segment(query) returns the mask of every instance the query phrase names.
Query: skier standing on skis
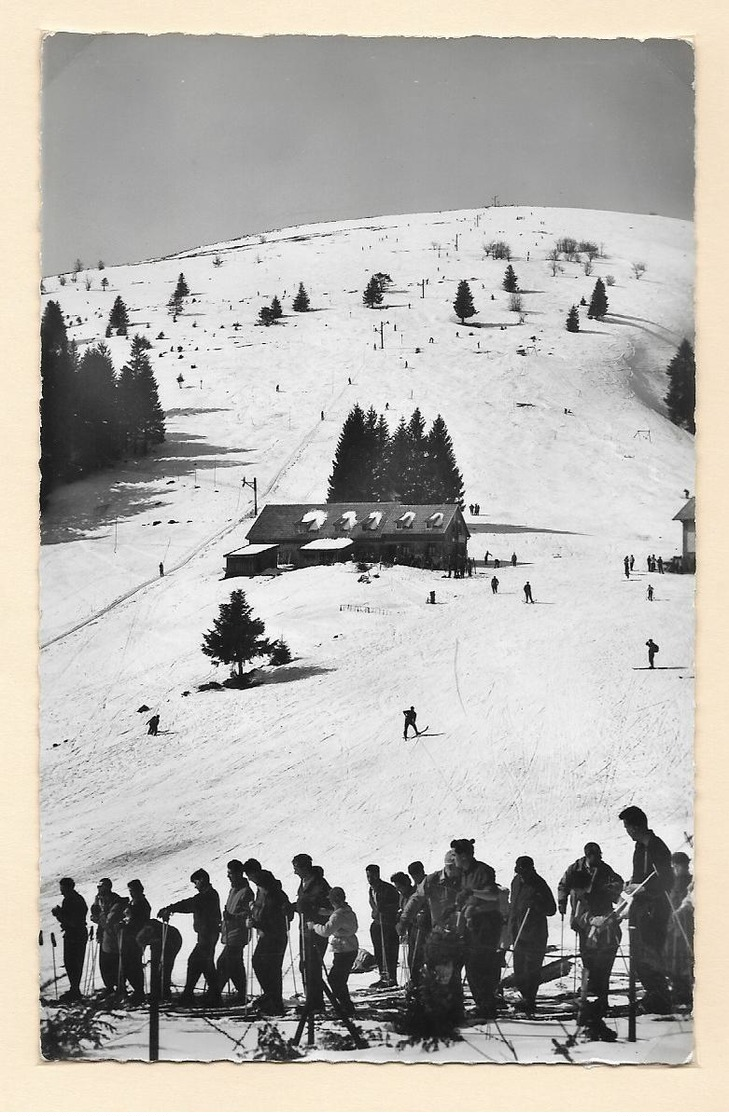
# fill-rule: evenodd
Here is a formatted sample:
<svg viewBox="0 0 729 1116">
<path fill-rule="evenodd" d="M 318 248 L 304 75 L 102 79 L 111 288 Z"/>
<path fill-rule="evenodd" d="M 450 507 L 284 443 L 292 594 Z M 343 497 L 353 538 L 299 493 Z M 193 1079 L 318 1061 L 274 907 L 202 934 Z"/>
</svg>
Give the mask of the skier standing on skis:
<svg viewBox="0 0 729 1116">
<path fill-rule="evenodd" d="M 493 595 L 498 593 L 499 579 L 494 575 L 491 580 L 491 586 Z"/>
<path fill-rule="evenodd" d="M 86 917 L 88 908 L 85 900 L 75 889 L 75 881 L 69 877 L 64 877 L 59 882 L 59 888 L 63 898 L 61 904 L 52 908 L 52 914 L 59 922 L 63 935 L 63 959 L 70 987 L 59 999 L 64 1002 L 73 1002 L 82 999 L 80 984 L 83 971 L 87 938 Z"/>
<path fill-rule="evenodd" d="M 96 896 L 90 908 L 90 918 L 97 926 L 96 936 L 99 943 L 99 968 L 103 983 L 108 993 L 113 993 L 119 983 L 119 974 L 120 966 L 118 929 L 126 908 L 125 899 L 113 891 L 112 882 L 109 878 L 102 878 L 99 882 Z M 118 990 L 123 991 L 123 983 Z"/>
<path fill-rule="evenodd" d="M 645 813 L 639 807 L 629 806 L 618 815 L 629 837 L 635 842 L 631 880 L 626 889 L 627 894 L 635 892 L 630 917 L 633 929 L 632 942 L 634 965 L 637 977 L 647 993 L 641 1002 L 642 1010 L 659 1013 L 668 1012 L 671 1008 L 664 955 L 667 932 L 671 911 L 668 895 L 674 882 L 670 851 L 661 839 L 649 828 Z"/>
<path fill-rule="evenodd" d="M 150 948 L 150 985 L 153 980 L 158 982 L 159 998 L 165 1000 L 171 1000 L 171 979 L 174 962 L 182 947 L 182 936 L 176 927 L 164 924 L 158 920 L 152 919 L 138 932 L 136 940 L 143 952 L 148 944 Z"/>
<path fill-rule="evenodd" d="M 156 714 L 149 719 L 147 723 L 148 729 L 148 735 L 154 736 L 158 735 L 158 728 L 160 720 L 160 716 Z"/>
<path fill-rule="evenodd" d="M 300 919 L 300 968 L 308 1005 L 317 1012 L 325 1010 L 322 981 L 322 959 L 327 947 L 326 937 L 314 933 L 306 924 L 327 919 L 332 910 L 329 898 L 330 887 L 323 874 L 314 872 L 312 857 L 307 853 L 298 853 L 292 860 L 293 871 L 300 879 L 295 907 Z"/>
<path fill-rule="evenodd" d="M 248 921 L 254 896 L 239 860 L 233 859 L 227 863 L 227 872 L 230 888 L 222 913 L 221 940 L 223 948 L 217 959 L 216 968 L 219 986 L 221 993 L 229 979 L 235 988 L 238 1003 L 245 1004 L 247 985 L 244 958 L 244 951 L 250 936 Z"/>
<path fill-rule="evenodd" d="M 534 603 L 533 600 L 531 586 L 528 580 L 524 585 L 523 589 L 525 596 L 525 603 Z"/>
<path fill-rule="evenodd" d="M 519 856 L 515 864 L 515 873 L 511 888 L 511 906 L 508 931 L 513 945 L 514 978 L 516 986 L 522 996 L 524 1010 L 528 1017 L 534 1014 L 542 967 L 548 937 L 547 918 L 557 912 L 553 894 L 545 880 L 536 873 L 533 859 L 528 856 Z"/>
<path fill-rule="evenodd" d="M 188 959 L 185 987 L 178 1001 L 182 1005 L 192 1005 L 194 1001 L 194 990 L 200 976 L 204 976 L 208 986 L 208 1006 L 220 1006 L 221 1000 L 214 960 L 214 954 L 220 931 L 221 913 L 218 893 L 211 885 L 209 875 L 205 869 L 200 868 L 192 873 L 190 879 L 196 889 L 196 893 L 190 897 L 160 909 L 157 917 L 167 922 L 172 913 L 193 913 L 193 927 L 197 936 L 197 941 Z"/>
<path fill-rule="evenodd" d="M 366 866 L 366 874 L 369 887 L 369 899 L 372 915 L 372 920 L 370 929 L 374 955 L 377 961 L 381 978 L 369 987 L 391 987 L 397 984 L 397 966 L 399 943 L 396 927 L 400 903 L 398 891 L 393 885 L 380 879 L 380 867 L 374 863 Z"/>
<path fill-rule="evenodd" d="M 658 645 L 650 638 L 646 643 L 648 650 L 649 669 L 654 669 L 654 658 L 659 649 Z"/>
<path fill-rule="evenodd" d="M 496 1017 L 496 991 L 501 978 L 501 970 L 503 961 L 502 932 L 509 915 L 508 891 L 496 885 L 495 871 L 491 866 L 476 860 L 474 853 L 474 839 L 455 839 L 450 844 L 456 855 L 456 864 L 460 872 L 460 887 L 456 901 L 460 916 L 459 922 L 464 938 L 466 975 L 478 1016 L 489 1019 Z"/>
<path fill-rule="evenodd" d="M 418 733 L 416 722 L 417 714 L 413 705 L 408 709 L 402 711 L 405 719 L 404 726 L 404 731 L 403 738 L 408 740 L 408 729 L 412 727 L 417 737 Z"/>
<path fill-rule="evenodd" d="M 604 922 L 612 913 L 624 887 L 624 881 L 602 858 L 600 846 L 594 842 L 588 842 L 584 848 L 584 854 L 567 868 L 558 885 L 558 910 L 564 918 L 569 900 L 571 909 L 570 926 L 578 935 L 580 956 L 583 963 L 583 998 L 595 998 L 600 1017 L 607 1013 L 610 976 L 621 939 L 619 922 L 615 916 Z"/>
<path fill-rule="evenodd" d="M 324 941 L 324 951 L 329 938 L 333 957 L 329 972 L 329 981 L 332 992 L 342 1008 L 345 1015 L 351 1017 L 355 1011 L 347 985 L 349 975 L 356 959 L 359 944 L 356 934 L 358 923 L 356 915 L 346 901 L 346 894 L 341 887 L 334 887 L 329 890 L 327 901 L 331 912 L 324 924 L 311 921 L 307 923 L 307 930 L 315 934 Z"/>
<path fill-rule="evenodd" d="M 289 925 L 294 909 L 279 880 L 269 871 L 263 868 L 256 859 L 250 858 L 243 865 L 244 872 L 257 888 L 256 895 L 251 911 L 250 923 L 258 932 L 258 939 L 252 960 L 253 969 L 261 987 L 261 995 L 253 1005 L 263 1014 L 280 1015 L 284 1013 L 282 989 L 282 967 L 288 940 Z"/>
<path fill-rule="evenodd" d="M 144 1002 L 144 974 L 142 962 L 142 951 L 137 940 L 137 935 L 150 919 L 151 915 L 150 905 L 144 893 L 144 888 L 140 880 L 135 879 L 128 882 L 130 899 L 126 906 L 122 920 L 123 931 L 121 952 L 124 980 L 128 980 L 133 989 L 132 1004 L 140 1004 Z"/>
</svg>

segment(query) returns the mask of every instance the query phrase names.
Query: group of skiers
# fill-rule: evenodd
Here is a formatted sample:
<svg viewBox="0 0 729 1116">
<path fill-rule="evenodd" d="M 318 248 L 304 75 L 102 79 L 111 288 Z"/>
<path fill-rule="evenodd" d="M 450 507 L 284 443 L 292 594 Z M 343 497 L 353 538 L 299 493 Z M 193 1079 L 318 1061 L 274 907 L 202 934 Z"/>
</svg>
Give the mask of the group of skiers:
<svg viewBox="0 0 729 1116">
<path fill-rule="evenodd" d="M 521 994 L 521 1008 L 528 1017 L 534 1014 L 548 938 L 548 917 L 570 911 L 570 924 L 578 939 L 583 972 L 578 1019 L 588 1038 L 611 1039 L 616 1035 L 604 1023 L 611 973 L 621 940 L 621 922 L 630 917 L 633 967 L 645 991 L 643 1010 L 657 1013 L 692 1004 L 693 911 L 692 884 L 687 854 L 674 853 L 650 830 L 643 810 L 631 805 L 619 815 L 635 846 L 632 875 L 628 884 L 603 860 L 599 844 L 587 842 L 583 855 L 567 868 L 554 895 L 528 855 L 517 856 L 510 888 L 499 885 L 493 867 L 475 858 L 474 839 L 452 839 L 441 868 L 428 873 L 419 860 L 384 881 L 377 863 L 365 867 L 371 916 L 370 937 L 379 977 L 374 988 L 395 987 L 401 942 L 408 986 L 426 1011 L 455 1023 L 463 1019 L 462 969 L 475 1003 L 474 1016 L 493 1020 L 501 1005 L 502 971 L 510 951 L 514 970 L 510 981 Z M 186 982 L 178 1002 L 191 1005 L 201 975 L 207 984 L 206 1004 L 219 1006 L 227 982 L 234 988 L 233 1002 L 247 1002 L 248 984 L 244 952 L 255 930 L 257 937 L 250 962 L 262 992 L 252 1006 L 261 1014 L 283 1015 L 282 975 L 287 948 L 291 954 L 290 923 L 298 913 L 299 963 L 308 1008 L 324 1010 L 324 973 L 341 1015 L 351 1016 L 355 1010 L 346 984 L 359 955 L 358 921 L 341 887 L 331 887 L 308 853 L 297 853 L 291 864 L 299 881 L 295 899 L 290 901 L 280 881 L 255 858 L 227 862 L 229 891 L 223 906 L 205 868 L 191 873 L 195 894 L 159 909 L 154 919 L 140 879 L 129 881 L 127 898 L 114 891 L 110 878 L 101 878 L 89 915 L 96 928 L 87 933 L 87 905 L 69 876 L 59 881 L 63 902 L 52 910 L 64 931 L 64 961 L 70 987 L 61 1000 L 79 1000 L 87 941 L 96 939 L 101 980 L 108 995 L 126 997 L 130 985 L 131 1004 L 145 1001 L 143 953 L 150 946 L 150 987 L 163 999 L 170 999 L 172 969 L 182 944 L 181 934 L 169 921 L 174 914 L 192 914 L 196 941 L 187 962 Z M 332 959 L 323 966 L 328 943 Z"/>
</svg>

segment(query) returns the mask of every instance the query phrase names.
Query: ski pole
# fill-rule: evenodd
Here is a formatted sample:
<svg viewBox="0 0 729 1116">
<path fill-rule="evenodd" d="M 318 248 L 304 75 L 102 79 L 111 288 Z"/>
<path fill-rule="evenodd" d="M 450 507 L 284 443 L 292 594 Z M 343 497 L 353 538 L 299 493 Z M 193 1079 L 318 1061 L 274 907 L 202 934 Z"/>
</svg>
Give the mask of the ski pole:
<svg viewBox="0 0 729 1116">
<path fill-rule="evenodd" d="M 669 892 L 664 889 L 664 891 L 670 907 L 672 915 L 688 949 L 690 957 L 693 959 L 693 948 L 678 916 L 678 911 L 674 906 L 670 896 Z"/>
<path fill-rule="evenodd" d="M 159 992 L 159 998 L 162 999 L 165 993 L 165 980 L 164 982 L 166 948 L 169 925 L 168 921 L 163 921 L 162 925 L 161 946 L 158 968 L 158 972 L 156 976 Z M 151 946 L 150 949 L 150 982 L 156 975 L 152 972 L 151 959 Z"/>
<path fill-rule="evenodd" d="M 288 940 L 288 944 L 294 988 L 294 995 L 298 1000 L 298 992 L 296 976 L 296 967 L 294 961 L 293 951 L 291 942 L 290 927 L 287 934 Z"/>
<path fill-rule="evenodd" d="M 531 910 L 531 908 L 527 908 L 527 910 L 521 923 L 512 947 L 504 952 L 512 952 L 512 956 L 520 939 L 525 925 Z"/>
<path fill-rule="evenodd" d="M 54 980 L 55 998 L 58 999 L 57 975 L 55 949 L 56 951 L 56 943 L 55 932 L 50 932 L 50 938 L 52 949 L 52 953 Z"/>
</svg>

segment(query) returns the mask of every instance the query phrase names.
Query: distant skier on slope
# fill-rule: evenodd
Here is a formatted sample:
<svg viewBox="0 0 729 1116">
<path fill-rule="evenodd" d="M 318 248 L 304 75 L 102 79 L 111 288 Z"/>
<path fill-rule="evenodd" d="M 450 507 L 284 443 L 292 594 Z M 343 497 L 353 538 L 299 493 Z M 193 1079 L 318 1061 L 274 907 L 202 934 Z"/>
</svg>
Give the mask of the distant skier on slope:
<svg viewBox="0 0 729 1116">
<path fill-rule="evenodd" d="M 154 714 L 147 722 L 148 730 L 148 735 L 156 736 L 158 733 L 158 728 L 160 720 L 160 716 L 158 714 Z"/>
<path fill-rule="evenodd" d="M 412 727 L 416 736 L 419 735 L 416 722 L 417 714 L 413 705 L 408 709 L 402 711 L 405 719 L 404 724 L 404 730 L 403 737 L 406 741 L 408 738 L 408 731 L 410 727 Z"/>
<path fill-rule="evenodd" d="M 630 559 L 627 554 L 624 558 L 624 568 L 625 576 L 628 580 L 630 577 Z"/>
<path fill-rule="evenodd" d="M 648 650 L 649 669 L 654 669 L 654 658 L 659 649 L 658 645 L 650 638 L 646 643 Z"/>
<path fill-rule="evenodd" d="M 531 586 L 528 580 L 524 585 L 525 603 L 534 603 L 532 595 Z"/>
<path fill-rule="evenodd" d="M 491 580 L 491 586 L 493 595 L 498 593 L 499 579 L 494 575 Z"/>
</svg>

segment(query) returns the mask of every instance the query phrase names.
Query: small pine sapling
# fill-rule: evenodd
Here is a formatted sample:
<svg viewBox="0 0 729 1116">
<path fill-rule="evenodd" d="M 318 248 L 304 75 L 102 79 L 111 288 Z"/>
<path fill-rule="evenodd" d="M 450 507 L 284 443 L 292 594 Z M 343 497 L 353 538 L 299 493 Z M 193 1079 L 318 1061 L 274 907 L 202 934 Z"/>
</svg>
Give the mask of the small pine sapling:
<svg viewBox="0 0 729 1116">
<path fill-rule="evenodd" d="M 566 328 L 568 332 L 579 332 L 580 328 L 578 306 L 572 305 L 566 320 Z"/>
</svg>

